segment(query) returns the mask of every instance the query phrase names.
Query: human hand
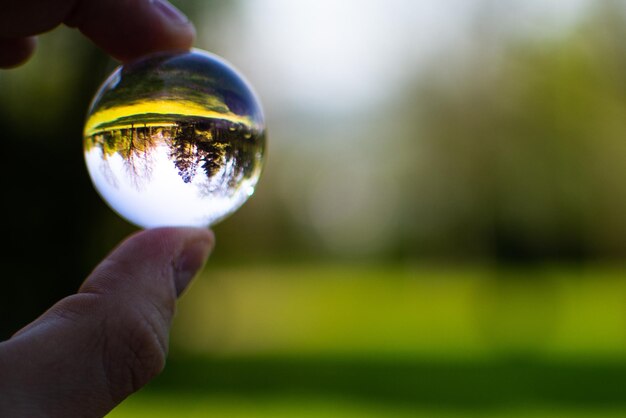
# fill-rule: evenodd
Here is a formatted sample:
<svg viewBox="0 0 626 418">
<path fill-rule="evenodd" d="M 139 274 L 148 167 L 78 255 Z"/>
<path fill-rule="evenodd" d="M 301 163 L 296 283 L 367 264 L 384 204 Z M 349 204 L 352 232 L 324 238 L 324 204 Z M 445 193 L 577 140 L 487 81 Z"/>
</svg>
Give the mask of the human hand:
<svg viewBox="0 0 626 418">
<path fill-rule="evenodd" d="M 0 345 L 0 417 L 102 417 L 127 396 L 145 384 L 163 368 L 167 351 L 169 326 L 175 309 L 176 299 L 205 261 L 213 245 L 213 234 L 207 230 L 191 228 L 162 228 L 137 233 L 125 241 L 98 266 L 81 287 L 78 293 L 61 300 L 39 318 Z M 0 68 L 14 67 L 26 61 L 35 49 L 35 36 L 62 24 L 75 27 L 112 56 L 123 62 L 159 50 L 184 50 L 191 46 L 195 33 L 193 26 L 183 15 L 163 0 L 19 0 L 2 1 L 0 9 Z"/>
<path fill-rule="evenodd" d="M 61 300 L 35 321 L 24 328 L 7 341 L 0 343 L 0 417 L 102 417 L 129 395 L 137 390 L 158 374 L 164 366 L 168 343 L 168 331 L 175 308 L 176 299 L 204 263 L 213 245 L 213 235 L 209 230 L 194 228 L 160 228 L 140 232 L 130 237 L 118 247 L 98 266 L 75 294 Z"/>
<path fill-rule="evenodd" d="M 191 47 L 195 34 L 195 29 L 186 17 L 164 0 L 5 0 L 0 7 L 0 68 L 8 68 L 16 66 L 27 60 L 35 50 L 36 42 L 35 36 L 50 30 L 61 24 L 77 28 L 97 45 L 118 60 L 126 61 L 148 53 L 166 50 L 185 50 Z"/>
</svg>

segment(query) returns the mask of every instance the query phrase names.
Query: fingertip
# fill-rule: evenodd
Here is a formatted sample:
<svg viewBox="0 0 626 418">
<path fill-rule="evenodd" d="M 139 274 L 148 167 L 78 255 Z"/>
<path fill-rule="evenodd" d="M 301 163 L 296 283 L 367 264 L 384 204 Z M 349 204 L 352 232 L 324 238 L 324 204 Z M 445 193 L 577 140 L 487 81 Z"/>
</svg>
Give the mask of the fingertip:
<svg viewBox="0 0 626 418">
<path fill-rule="evenodd" d="M 187 287 L 191 281 L 205 265 L 214 245 L 214 237 L 211 231 L 210 233 L 194 234 L 196 236 L 192 239 L 187 240 L 182 250 L 174 262 L 174 276 L 177 296 L 179 296 Z"/>
<path fill-rule="evenodd" d="M 0 39 L 0 68 L 8 69 L 16 67 L 26 62 L 33 54 L 36 48 L 37 42 L 36 37 L 23 37 L 25 38 L 4 39 Z"/>
<path fill-rule="evenodd" d="M 127 239 L 127 241 L 135 241 L 155 244 L 160 243 L 159 247 L 166 248 L 183 248 L 187 242 L 204 241 L 212 248 L 215 239 L 213 231 L 207 228 L 193 227 L 160 227 L 158 228 L 151 228 L 143 230 L 137 232 Z"/>
<path fill-rule="evenodd" d="M 181 11 L 166 0 L 151 0 L 150 3 L 157 12 L 161 14 L 165 21 L 169 22 L 173 25 L 186 25 L 190 22 L 186 15 Z"/>
<path fill-rule="evenodd" d="M 130 236 L 108 255 L 81 287 L 81 292 L 100 293 L 121 293 L 129 297 L 142 294 L 152 294 L 166 304 L 181 292 L 205 262 L 214 245 L 214 233 L 208 229 L 188 227 L 167 227 L 142 230 Z"/>
<path fill-rule="evenodd" d="M 188 18 L 179 10 L 164 0 L 129 0 L 123 2 L 119 1 L 113 2 L 84 1 L 66 21 L 67 25 L 76 27 L 99 46 L 116 59 L 125 62 L 147 54 L 162 51 L 169 51 L 190 50 L 195 38 L 195 28 Z"/>
</svg>

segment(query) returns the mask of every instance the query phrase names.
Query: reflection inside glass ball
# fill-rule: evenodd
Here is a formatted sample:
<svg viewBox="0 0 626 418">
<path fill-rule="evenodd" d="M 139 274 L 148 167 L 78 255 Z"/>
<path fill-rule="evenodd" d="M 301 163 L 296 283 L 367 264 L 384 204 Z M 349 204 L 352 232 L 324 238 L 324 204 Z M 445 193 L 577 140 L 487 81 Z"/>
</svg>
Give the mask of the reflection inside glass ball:
<svg viewBox="0 0 626 418">
<path fill-rule="evenodd" d="M 156 55 L 117 68 L 102 86 L 93 101 L 87 117 L 84 134 L 84 148 L 87 167 L 96 189 L 108 204 L 123 217 L 140 227 L 177 226 L 206 226 L 214 224 L 238 209 L 252 194 L 261 172 L 265 145 L 265 125 L 260 103 L 247 82 L 228 64 L 221 59 L 204 51 L 195 50 L 185 53 Z"/>
</svg>

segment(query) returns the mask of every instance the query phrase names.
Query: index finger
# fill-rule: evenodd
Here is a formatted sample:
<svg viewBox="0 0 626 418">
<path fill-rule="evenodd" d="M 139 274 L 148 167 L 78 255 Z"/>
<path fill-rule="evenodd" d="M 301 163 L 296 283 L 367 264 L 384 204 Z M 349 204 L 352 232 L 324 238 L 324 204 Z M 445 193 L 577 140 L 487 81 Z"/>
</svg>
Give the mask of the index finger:
<svg viewBox="0 0 626 418">
<path fill-rule="evenodd" d="M 76 0 L 72 1 L 60 0 L 24 0 L 4 2 L 0 22 L 0 40 L 14 44 L 19 44 L 18 40 L 46 32 L 63 23 L 69 26 L 77 28 L 97 45 L 118 60 L 126 61 L 148 53 L 164 50 L 185 50 L 191 48 L 195 35 L 195 29 L 185 15 L 165 0 Z"/>
</svg>

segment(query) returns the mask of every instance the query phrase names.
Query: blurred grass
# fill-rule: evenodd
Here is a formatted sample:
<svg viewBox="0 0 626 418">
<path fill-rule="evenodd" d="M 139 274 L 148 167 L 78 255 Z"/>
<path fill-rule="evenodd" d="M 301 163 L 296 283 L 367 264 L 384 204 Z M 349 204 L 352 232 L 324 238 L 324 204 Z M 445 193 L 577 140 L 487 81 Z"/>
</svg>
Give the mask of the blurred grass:
<svg viewBox="0 0 626 418">
<path fill-rule="evenodd" d="M 481 267 L 452 268 L 372 265 L 290 266 L 246 268 L 208 268 L 182 299 L 172 335 L 172 350 L 165 372 L 145 390 L 123 403 L 111 417 L 178 416 L 263 417 L 267 416 L 418 417 L 559 417 L 626 416 L 626 273 L 620 268 L 546 266 L 522 269 Z"/>
<path fill-rule="evenodd" d="M 626 358 L 626 272 L 618 267 L 573 267 L 545 266 L 521 268 L 473 267 L 427 267 L 429 266 L 361 265 L 323 265 L 209 269 L 193 285 L 181 301 L 173 332 L 173 345 L 187 352 L 230 355 L 267 354 L 329 354 L 354 353 L 419 355 L 431 358 L 488 358 L 499 353 L 528 354 L 545 357 L 579 357 Z"/>
<path fill-rule="evenodd" d="M 123 406 L 107 416 L 114 418 L 142 418 L 146 417 L 155 418 L 183 417 L 192 418 L 218 417 L 241 418 L 269 418 L 296 417 L 307 418 L 330 417 L 357 418 L 409 418 L 465 418 L 469 417 L 484 418 L 598 418 L 620 418 L 624 416 L 624 410 L 612 408 L 596 410 L 582 410 L 570 408 L 555 409 L 551 408 L 542 408 L 502 409 L 490 411 L 444 411 L 436 409 L 412 409 L 388 407 L 370 407 L 353 403 L 329 400 L 272 398 L 258 401 L 251 401 L 245 398 L 225 397 L 199 397 L 176 394 L 155 396 L 141 394 L 125 402 Z"/>
</svg>

